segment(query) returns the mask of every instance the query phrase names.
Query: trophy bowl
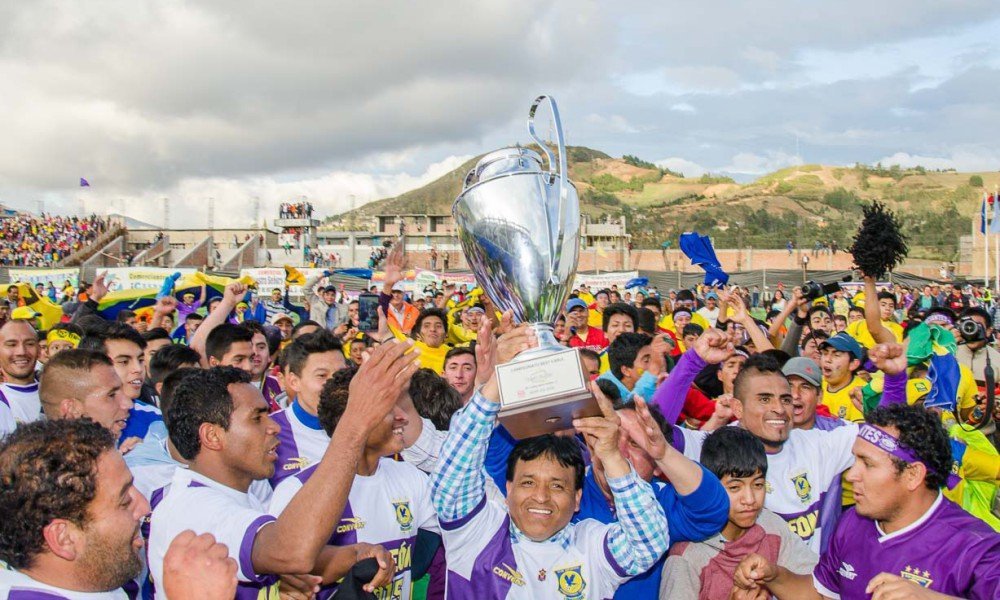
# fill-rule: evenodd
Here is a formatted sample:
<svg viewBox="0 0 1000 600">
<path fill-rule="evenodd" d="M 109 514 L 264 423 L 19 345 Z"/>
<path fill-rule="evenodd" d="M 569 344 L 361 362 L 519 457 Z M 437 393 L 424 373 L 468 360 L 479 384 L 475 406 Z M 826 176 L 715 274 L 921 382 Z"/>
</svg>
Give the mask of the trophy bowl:
<svg viewBox="0 0 1000 600">
<path fill-rule="evenodd" d="M 529 112 L 528 133 L 544 153 L 548 168 L 544 168 L 541 154 L 523 147 L 506 148 L 486 154 L 466 176 L 463 190 L 452 207 L 462 249 L 478 282 L 501 312 L 512 311 L 516 322 L 530 324 L 537 334 L 539 346 L 518 355 L 511 363 L 496 367 L 501 397 L 501 421 L 518 438 L 570 428 L 572 418 L 602 414 L 590 391 L 578 352 L 560 345 L 552 333 L 552 326 L 571 290 L 579 256 L 580 216 L 578 192 L 567 178 L 566 151 L 557 105 L 551 97 L 542 95 L 535 99 Z M 534 117 L 543 100 L 549 102 L 556 131 L 558 160 L 535 133 Z"/>
</svg>

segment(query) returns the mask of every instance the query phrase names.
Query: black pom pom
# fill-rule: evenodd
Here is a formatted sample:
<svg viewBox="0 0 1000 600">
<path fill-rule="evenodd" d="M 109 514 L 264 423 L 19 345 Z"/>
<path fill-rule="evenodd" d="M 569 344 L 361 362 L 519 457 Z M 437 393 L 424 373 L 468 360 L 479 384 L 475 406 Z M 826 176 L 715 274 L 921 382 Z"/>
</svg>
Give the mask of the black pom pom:
<svg viewBox="0 0 1000 600">
<path fill-rule="evenodd" d="M 864 218 L 850 250 L 854 258 L 855 265 L 866 275 L 877 279 L 882 277 L 901 263 L 908 253 L 908 248 L 905 237 L 901 231 L 901 226 L 895 215 L 880 202 L 875 201 L 871 204 L 863 208 Z"/>
</svg>

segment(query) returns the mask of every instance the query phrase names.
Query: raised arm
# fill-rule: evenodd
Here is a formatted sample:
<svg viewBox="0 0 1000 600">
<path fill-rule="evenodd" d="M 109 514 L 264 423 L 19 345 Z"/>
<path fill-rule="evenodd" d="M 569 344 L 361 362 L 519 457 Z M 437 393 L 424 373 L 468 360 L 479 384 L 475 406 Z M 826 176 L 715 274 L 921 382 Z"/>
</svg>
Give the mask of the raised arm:
<svg viewBox="0 0 1000 600">
<path fill-rule="evenodd" d="M 746 330 L 758 353 L 773 349 L 772 343 L 760 328 L 757 323 L 749 313 L 741 297 L 737 294 L 733 294 L 729 301 L 734 310 L 733 321 L 742 325 Z"/>
<path fill-rule="evenodd" d="M 441 449 L 441 454 L 432 476 L 432 497 L 439 519 L 444 522 L 453 522 L 468 516 L 485 498 L 485 476 L 484 467 L 488 441 L 493 431 L 500 406 L 499 388 L 494 375 L 482 388 L 474 394 L 468 405 L 453 417 L 448 435 Z M 537 345 L 537 339 L 532 330 L 523 325 L 498 339 L 496 364 L 504 364 L 521 351 Z"/>
<path fill-rule="evenodd" d="M 895 335 L 882 324 L 879 305 L 875 278 L 865 275 L 864 277 L 865 301 L 865 321 L 869 331 L 876 344 L 883 343 L 894 343 L 897 341 Z"/>
<path fill-rule="evenodd" d="M 320 553 L 340 519 L 367 439 L 370 433 L 392 410 L 411 377 L 418 367 L 417 354 L 410 343 L 383 344 L 372 351 L 351 382 L 347 408 L 312 476 L 295 495 L 273 525 L 261 529 L 253 546 L 252 560 L 255 571 L 263 573 L 307 573 L 314 570 Z"/>
<path fill-rule="evenodd" d="M 622 576 L 634 576 L 649 570 L 668 549 L 669 539 L 666 516 L 649 483 L 641 479 L 621 453 L 619 442 L 621 421 L 610 401 L 600 390 L 595 381 L 591 386 L 602 411 L 602 416 L 575 419 L 573 423 L 578 432 L 587 438 L 589 446 L 604 466 L 607 482 L 613 495 L 618 521 L 612 525 L 606 539 L 606 550 L 610 553 L 615 571 Z"/>
<path fill-rule="evenodd" d="M 675 423 L 683 408 L 687 392 L 700 371 L 710 364 L 717 364 L 729 357 L 733 351 L 733 345 L 728 335 L 720 330 L 708 329 L 696 341 L 693 348 L 687 350 L 667 378 L 657 389 L 651 402 L 659 408 L 667 422 L 671 424 Z"/>
<path fill-rule="evenodd" d="M 239 281 L 234 281 L 227 285 L 224 291 L 222 299 L 215 309 L 209 313 L 198 328 L 190 342 L 190 347 L 200 353 L 203 368 L 209 368 L 206 346 L 207 338 L 213 329 L 226 322 L 229 314 L 234 310 L 237 303 L 247 290 L 247 286 Z"/>
</svg>

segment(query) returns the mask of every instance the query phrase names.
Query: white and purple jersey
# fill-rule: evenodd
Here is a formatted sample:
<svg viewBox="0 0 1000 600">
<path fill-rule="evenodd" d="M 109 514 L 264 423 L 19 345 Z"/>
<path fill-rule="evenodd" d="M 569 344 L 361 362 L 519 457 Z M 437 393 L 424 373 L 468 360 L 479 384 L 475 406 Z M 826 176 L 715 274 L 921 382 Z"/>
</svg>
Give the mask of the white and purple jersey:
<svg viewBox="0 0 1000 600">
<path fill-rule="evenodd" d="M 554 537 L 542 542 L 534 542 L 520 534 L 511 524 L 506 505 L 484 498 L 479 506 L 462 520 L 441 524 L 446 551 L 448 572 L 446 598 L 453 599 L 522 599 L 611 598 L 619 586 L 631 576 L 618 564 L 606 544 L 612 527 L 589 518 L 569 526 Z"/>
<path fill-rule="evenodd" d="M 285 409 L 275 412 L 270 415 L 281 427 L 278 437 L 279 443 L 274 475 L 269 480 L 275 489 L 282 480 L 299 472 L 306 467 L 316 463 L 323 457 L 331 439 L 322 428 L 318 417 L 310 414 L 295 400 Z"/>
<path fill-rule="evenodd" d="M 792 429 L 780 452 L 767 455 L 768 465 L 766 484 L 765 508 L 781 516 L 789 525 L 790 529 L 818 554 L 821 548 L 821 535 L 823 527 L 838 517 L 839 503 L 823 503 L 829 493 L 840 494 L 839 481 L 841 474 L 854 463 L 852 448 L 858 433 L 858 424 L 848 423 L 830 431 Z M 683 433 L 683 454 L 693 460 L 699 460 L 706 432 L 683 429 L 674 429 Z"/>
<path fill-rule="evenodd" d="M 129 600 L 127 595 L 121 588 L 108 592 L 80 592 L 62 589 L 36 581 L 27 575 L 18 571 L 6 569 L 0 569 L 0 599 L 7 600 Z"/>
<path fill-rule="evenodd" d="M 38 391 L 40 385 L 36 382 L 28 385 L 18 385 L 6 383 L 0 384 L 0 403 L 6 404 L 12 413 L 15 423 L 29 423 L 41 419 L 43 415 Z"/>
<path fill-rule="evenodd" d="M 229 556 L 238 563 L 237 577 L 239 581 L 235 598 L 239 600 L 255 600 L 259 597 L 277 597 L 277 576 L 256 573 L 252 563 L 252 547 L 259 530 L 277 520 L 266 513 L 263 504 L 251 494 L 238 491 L 188 469 L 176 469 L 169 488 L 152 513 L 148 547 L 149 570 L 154 584 L 162 579 L 164 558 L 169 545 L 177 535 L 186 530 L 192 530 L 197 534 L 209 533 L 228 548 Z M 157 591 L 157 598 L 163 598 L 162 591 Z"/>
<path fill-rule="evenodd" d="M 375 592 L 377 597 L 384 600 L 409 600 L 411 590 L 411 562 L 418 529 L 439 532 L 436 514 L 432 505 L 429 477 L 411 465 L 383 457 L 379 462 L 375 473 L 370 476 L 355 476 L 344 512 L 328 543 L 334 546 L 344 546 L 359 543 L 380 544 L 393 555 L 397 565 L 396 577 L 389 585 Z M 314 473 L 317 465 L 313 465 L 283 480 L 274 492 L 269 508 L 270 513 L 278 517 L 296 494 Z M 330 585 L 323 588 L 317 597 L 321 600 L 334 596 L 336 585 Z"/>
<path fill-rule="evenodd" d="M 836 599 L 867 599 L 866 586 L 877 575 L 883 572 L 903 578 L 942 594 L 973 600 L 996 600 L 1000 595 L 1000 535 L 985 523 L 939 494 L 931 508 L 913 524 L 886 535 L 874 520 L 859 516 L 853 508 L 843 514 L 828 550 L 821 558 L 813 573 L 814 585 L 822 595 Z"/>
</svg>

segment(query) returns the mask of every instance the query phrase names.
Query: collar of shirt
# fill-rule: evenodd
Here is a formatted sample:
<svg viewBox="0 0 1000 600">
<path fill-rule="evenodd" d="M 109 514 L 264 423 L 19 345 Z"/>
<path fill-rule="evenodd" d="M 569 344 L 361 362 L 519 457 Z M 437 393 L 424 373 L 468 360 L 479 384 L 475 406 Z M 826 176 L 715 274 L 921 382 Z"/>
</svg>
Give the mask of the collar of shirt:
<svg viewBox="0 0 1000 600">
<path fill-rule="evenodd" d="M 564 551 L 569 549 L 571 542 L 570 530 L 572 525 L 568 524 L 558 532 L 543 542 L 535 542 L 526 537 L 513 522 L 511 518 L 509 527 L 510 531 L 510 537 L 512 544 L 527 543 L 538 543 L 543 544 L 554 543 L 558 543 Z"/>
<path fill-rule="evenodd" d="M 314 430 L 322 430 L 323 428 L 318 417 L 310 414 L 296 401 L 292 403 L 292 410 L 297 419 L 305 426 Z"/>
</svg>

